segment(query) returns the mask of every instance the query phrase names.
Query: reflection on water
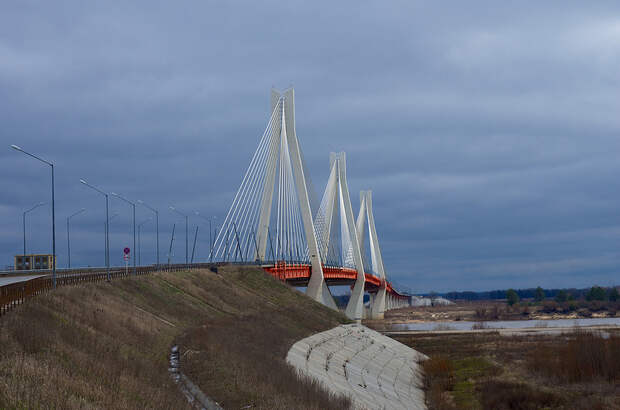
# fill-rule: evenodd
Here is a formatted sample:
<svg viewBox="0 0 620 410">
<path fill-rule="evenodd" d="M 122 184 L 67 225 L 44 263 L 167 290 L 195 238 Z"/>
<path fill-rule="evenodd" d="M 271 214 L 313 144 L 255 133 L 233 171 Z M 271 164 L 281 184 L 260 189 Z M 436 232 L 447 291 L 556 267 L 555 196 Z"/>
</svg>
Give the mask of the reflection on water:
<svg viewBox="0 0 620 410">
<path fill-rule="evenodd" d="M 444 330 L 471 330 L 477 328 L 506 329 L 517 329 L 537 327 L 546 327 L 550 328 L 559 327 L 579 327 L 601 325 L 611 325 L 620 326 L 620 318 L 614 318 L 561 319 L 549 320 L 538 320 L 494 321 L 477 322 L 463 321 L 452 321 L 430 322 L 417 323 L 393 324 L 390 330 L 404 330 L 421 331 Z"/>
</svg>

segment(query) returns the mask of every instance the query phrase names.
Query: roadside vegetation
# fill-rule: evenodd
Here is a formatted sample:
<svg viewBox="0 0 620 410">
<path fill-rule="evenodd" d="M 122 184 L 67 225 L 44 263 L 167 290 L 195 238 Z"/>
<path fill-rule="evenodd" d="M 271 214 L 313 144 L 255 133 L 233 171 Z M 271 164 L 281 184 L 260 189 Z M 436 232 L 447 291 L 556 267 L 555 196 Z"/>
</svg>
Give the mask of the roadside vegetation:
<svg viewBox="0 0 620 410">
<path fill-rule="evenodd" d="M 620 409 L 620 333 L 588 333 L 577 330 L 560 336 L 501 336 L 497 333 L 438 335 L 421 335 L 397 337 L 398 340 L 430 356 L 422 365 L 425 371 L 425 384 L 427 403 L 430 409 L 614 409 Z"/>
<path fill-rule="evenodd" d="M 191 408 L 168 374 L 168 356 L 172 345 L 178 344 L 181 352 L 181 369 L 203 392 L 226 408 L 288 408 L 341 409 L 351 406 L 347 399 L 332 396 L 315 383 L 300 377 L 285 362 L 285 354 L 294 341 L 346 321 L 343 316 L 314 302 L 255 268 L 223 267 L 216 273 L 207 270 L 175 273 L 160 273 L 147 276 L 61 288 L 32 299 L 0 319 L 0 408 L 89 408 L 124 409 L 147 408 L 176 409 Z"/>
</svg>

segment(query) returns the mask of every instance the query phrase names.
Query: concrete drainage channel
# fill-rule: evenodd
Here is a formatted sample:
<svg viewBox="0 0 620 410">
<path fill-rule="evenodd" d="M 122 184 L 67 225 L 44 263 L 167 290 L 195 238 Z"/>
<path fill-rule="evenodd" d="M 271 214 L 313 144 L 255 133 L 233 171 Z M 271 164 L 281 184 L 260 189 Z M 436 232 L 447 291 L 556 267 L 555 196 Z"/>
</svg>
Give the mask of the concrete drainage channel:
<svg viewBox="0 0 620 410">
<path fill-rule="evenodd" d="M 170 354 L 170 364 L 169 371 L 173 379 L 185 396 L 190 404 L 197 408 L 204 410 L 223 410 L 223 408 L 216 402 L 209 398 L 188 378 L 180 371 L 180 355 L 178 346 L 174 345 L 171 349 Z"/>
</svg>

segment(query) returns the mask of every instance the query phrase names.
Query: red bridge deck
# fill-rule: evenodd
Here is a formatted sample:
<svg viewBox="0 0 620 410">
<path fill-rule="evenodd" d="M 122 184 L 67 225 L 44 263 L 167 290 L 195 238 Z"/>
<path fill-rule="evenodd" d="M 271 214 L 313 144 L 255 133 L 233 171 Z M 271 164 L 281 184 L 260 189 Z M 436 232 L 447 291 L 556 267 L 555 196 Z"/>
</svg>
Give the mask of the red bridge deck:
<svg viewBox="0 0 620 410">
<path fill-rule="evenodd" d="M 300 286 L 307 285 L 311 275 L 311 266 L 307 264 L 289 264 L 284 262 L 280 262 L 274 265 L 264 265 L 263 269 L 279 280 Z M 327 266 L 323 265 L 323 270 L 324 278 L 328 285 L 353 285 L 357 277 L 357 271 L 351 268 Z M 372 293 L 377 292 L 381 286 L 382 281 L 379 277 L 369 273 L 365 273 L 365 290 Z M 408 297 L 398 293 L 392 286 L 390 282 L 386 282 L 386 291 L 396 297 Z"/>
</svg>

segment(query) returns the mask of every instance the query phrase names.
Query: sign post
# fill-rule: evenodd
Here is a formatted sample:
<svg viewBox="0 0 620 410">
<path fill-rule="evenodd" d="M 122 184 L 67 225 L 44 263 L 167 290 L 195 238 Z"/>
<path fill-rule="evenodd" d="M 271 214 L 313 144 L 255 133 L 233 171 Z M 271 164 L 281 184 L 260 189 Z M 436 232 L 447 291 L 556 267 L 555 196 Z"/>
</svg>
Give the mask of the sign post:
<svg viewBox="0 0 620 410">
<path fill-rule="evenodd" d="M 128 274 L 128 264 L 130 257 L 130 249 L 129 247 L 125 247 L 123 251 L 123 258 L 125 262 L 125 268 L 126 277 Z"/>
</svg>

